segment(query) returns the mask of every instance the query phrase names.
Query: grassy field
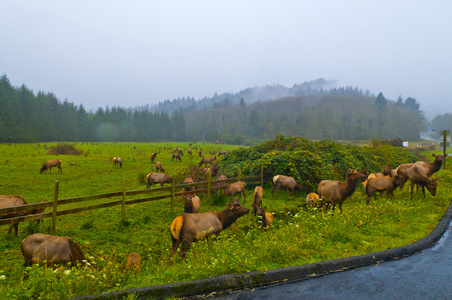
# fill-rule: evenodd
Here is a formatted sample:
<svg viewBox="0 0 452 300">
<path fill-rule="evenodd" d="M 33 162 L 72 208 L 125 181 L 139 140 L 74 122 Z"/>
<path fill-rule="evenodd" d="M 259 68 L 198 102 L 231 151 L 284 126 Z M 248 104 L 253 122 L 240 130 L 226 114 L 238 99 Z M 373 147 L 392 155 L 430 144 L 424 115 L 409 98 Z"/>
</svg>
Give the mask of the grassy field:
<svg viewBox="0 0 452 300">
<path fill-rule="evenodd" d="M 171 243 L 169 227 L 173 219 L 183 212 L 183 200 L 178 198 L 173 212 L 168 199 L 126 206 L 126 221 L 120 221 L 121 211 L 119 206 L 59 217 L 56 235 L 69 236 L 81 246 L 91 265 L 69 270 L 60 267 L 54 269 L 35 266 L 24 269 L 20 242 L 32 232 L 50 233 L 51 221 L 46 218 L 38 228 L 33 221 L 19 224 L 19 236 L 7 235 L 8 225 L 0 226 L 0 298 L 19 299 L 60 299 L 130 288 L 190 280 L 230 273 L 238 273 L 304 264 L 378 251 L 409 244 L 426 236 L 438 223 L 449 204 L 452 187 L 450 165 L 448 170 L 441 170 L 433 176 L 440 179 L 436 197 L 427 194 L 426 200 L 419 191 L 410 201 L 408 186 L 402 191 L 396 190 L 393 200 L 371 199 L 370 206 L 366 207 L 364 190 L 360 185 L 355 194 L 343 204 L 344 213 L 334 215 L 307 208 L 305 204 L 306 191 L 288 199 L 286 191 L 280 190 L 276 202 L 271 196 L 271 183 L 264 184 L 263 202 L 275 216 L 274 226 L 266 231 L 261 228 L 258 220 L 249 213 L 213 240 L 195 243 L 188 252 L 186 262 L 176 256 L 172 264 L 169 258 Z M 75 156 L 46 154 L 53 144 L 0 144 L 0 195 L 18 194 L 23 196 L 31 203 L 52 200 L 55 179 L 60 182 L 59 199 L 121 191 L 124 177 L 127 190 L 144 189 L 147 185 L 138 179 L 155 170 L 155 164 L 149 160 L 151 153 L 160 151 L 157 157 L 169 175 L 181 181 L 192 163 L 197 165 L 200 159 L 196 152 L 191 161 L 185 151 L 182 162 L 171 161 L 172 148 L 188 149 L 188 143 L 79 143 L 74 146 L 84 151 L 85 155 Z M 215 194 L 209 199 L 201 195 L 201 211 L 224 210 L 228 198 Z M 142 266 L 138 273 L 126 271 L 124 267 L 128 253 L 137 252 L 142 256 Z M 39 169 L 46 160 L 55 158 L 62 159 L 63 174 L 58 174 L 56 167 L 49 173 L 39 175 Z M 213 156 L 220 150 L 233 150 L 234 146 L 205 144 L 198 143 L 205 156 Z M 112 159 L 115 155 L 123 157 L 123 168 L 113 168 Z M 254 186 L 248 186 L 245 206 L 250 208 Z"/>
</svg>

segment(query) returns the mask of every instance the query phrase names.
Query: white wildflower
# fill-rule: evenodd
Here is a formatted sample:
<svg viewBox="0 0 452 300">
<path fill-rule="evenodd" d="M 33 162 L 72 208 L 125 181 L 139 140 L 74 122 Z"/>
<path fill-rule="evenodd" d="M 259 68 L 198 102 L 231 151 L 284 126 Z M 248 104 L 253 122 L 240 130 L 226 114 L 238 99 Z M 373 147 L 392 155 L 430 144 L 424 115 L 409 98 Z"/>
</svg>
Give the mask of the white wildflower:
<svg viewBox="0 0 452 300">
<path fill-rule="evenodd" d="M 6 278 L 6 276 L 4 275 L 0 275 L 0 280 L 5 280 Z"/>
<path fill-rule="evenodd" d="M 69 270 L 65 270 L 64 273 L 66 275 L 68 275 L 72 272 Z"/>
</svg>

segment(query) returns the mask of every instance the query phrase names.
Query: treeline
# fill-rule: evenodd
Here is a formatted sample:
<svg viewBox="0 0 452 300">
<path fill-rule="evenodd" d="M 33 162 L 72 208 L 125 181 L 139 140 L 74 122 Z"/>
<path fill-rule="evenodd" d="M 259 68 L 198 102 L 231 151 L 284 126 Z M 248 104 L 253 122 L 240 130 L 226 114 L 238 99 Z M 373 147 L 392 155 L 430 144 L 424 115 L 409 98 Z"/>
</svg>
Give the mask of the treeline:
<svg viewBox="0 0 452 300">
<path fill-rule="evenodd" d="M 0 142 L 14 142 L 18 143 L 56 141 L 180 141 L 185 139 L 185 122 L 183 116 L 177 112 L 171 116 L 166 113 L 155 113 L 144 110 L 138 111 L 118 107 L 106 108 L 99 108 L 95 113 L 87 112 L 82 105 L 77 107 L 73 103 L 66 100 L 62 102 L 52 93 L 38 92 L 36 95 L 24 85 L 18 88 L 12 86 L 7 76 L 3 75 L 0 79 Z"/>
<path fill-rule="evenodd" d="M 254 103 L 248 104 L 248 98 L 240 98 L 236 104 L 227 97 L 219 102 L 214 101 L 211 109 L 179 109 L 169 113 L 165 111 L 152 111 L 147 108 L 136 109 L 116 107 L 98 108 L 96 112 L 87 112 L 82 105 L 76 106 L 67 100 L 61 101 L 52 93 L 38 92 L 36 95 L 24 85 L 14 88 L 5 74 L 0 79 L 0 142 L 90 141 L 195 141 L 204 140 L 232 144 L 242 144 L 248 140 L 261 140 L 272 138 L 278 133 L 290 136 L 299 136 L 311 139 L 355 140 L 359 139 L 388 138 L 418 139 L 426 121 L 418 103 L 414 98 L 387 100 L 381 93 L 376 97 L 359 89 L 350 87 L 325 90 L 321 86 L 328 83 L 322 80 L 295 86 L 289 90 L 303 91 L 304 95 L 287 97 L 269 101 L 256 101 L 258 92 L 254 89 L 240 92 L 236 95 L 252 95 Z M 269 96 L 279 94 L 284 89 L 279 86 L 274 86 L 276 91 L 271 91 L 270 87 L 266 87 Z M 203 102 L 190 99 L 198 106 Z"/>
<path fill-rule="evenodd" d="M 379 138 L 400 138 L 414 140 L 419 138 L 420 131 L 424 129 L 426 121 L 423 113 L 419 108 L 419 103 L 413 98 L 409 97 L 404 100 L 400 98 L 396 101 L 387 100 L 381 93 L 376 97 L 357 95 L 309 95 L 256 103 L 248 106 L 243 99 L 239 104 L 225 108 L 214 109 L 210 111 L 198 111 L 186 116 L 187 132 L 187 138 L 194 140 L 200 139 L 213 140 L 219 140 L 225 143 L 240 143 L 247 139 L 266 139 L 274 137 L 278 133 L 293 136 L 300 136 L 311 139 L 318 139 L 353 140 Z"/>
</svg>

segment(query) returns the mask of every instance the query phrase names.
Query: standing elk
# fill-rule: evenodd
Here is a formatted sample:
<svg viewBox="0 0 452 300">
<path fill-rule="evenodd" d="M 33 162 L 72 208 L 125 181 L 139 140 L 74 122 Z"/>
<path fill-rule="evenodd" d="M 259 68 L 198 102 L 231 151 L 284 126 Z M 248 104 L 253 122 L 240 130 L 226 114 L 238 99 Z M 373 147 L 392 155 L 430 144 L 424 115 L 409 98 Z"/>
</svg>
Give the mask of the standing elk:
<svg viewBox="0 0 452 300">
<path fill-rule="evenodd" d="M 263 190 L 261 186 L 257 186 L 254 192 L 252 201 L 253 215 L 256 216 L 256 214 L 259 208 L 262 207 L 262 204 Z"/>
<path fill-rule="evenodd" d="M 342 212 L 342 205 L 346 198 L 351 196 L 355 191 L 359 180 L 365 180 L 368 176 L 363 172 L 358 172 L 357 170 L 353 170 L 349 169 L 345 181 L 343 182 L 336 180 L 323 180 L 319 183 L 318 188 L 318 196 L 326 202 L 325 211 L 328 209 L 329 204 L 331 204 L 333 213 L 336 205 L 339 204 L 340 211 Z"/>
<path fill-rule="evenodd" d="M 72 239 L 68 237 L 60 236 L 47 235 L 39 233 L 35 233 L 24 239 L 21 244 L 21 250 L 25 260 L 25 266 L 30 266 L 37 263 L 41 265 L 45 264 L 48 266 L 61 265 L 67 263 L 71 263 L 71 266 L 76 266 L 77 262 L 82 262 L 85 258 L 83 252 L 78 245 L 74 243 Z"/>
<path fill-rule="evenodd" d="M 172 178 L 170 178 L 167 174 L 163 173 L 151 173 L 147 175 L 147 179 L 148 183 L 146 188 L 149 189 L 153 184 L 160 183 L 160 186 L 163 187 L 165 183 L 171 184 L 172 182 Z"/>
<path fill-rule="evenodd" d="M 58 167 L 59 170 L 58 173 L 62 173 L 62 169 L 61 165 L 62 161 L 58 159 L 53 159 L 55 160 L 49 160 L 45 162 L 43 166 L 42 166 L 40 170 L 40 174 L 45 173 L 46 173 L 48 169 L 50 174 L 51 172 L 51 168 L 54 167 Z"/>
<path fill-rule="evenodd" d="M 432 174 L 429 168 L 429 164 L 424 162 L 416 162 L 409 170 L 408 174 L 408 178 L 411 183 L 411 200 L 413 196 L 414 184 L 421 186 L 424 198 L 425 198 L 425 188 L 427 188 L 430 193 L 434 196 L 436 195 L 437 183 L 438 179 L 433 180 L 429 178 L 428 174 Z"/>
<path fill-rule="evenodd" d="M 157 153 L 154 153 L 150 156 L 151 162 L 155 162 L 154 161 L 157 155 Z"/>
<path fill-rule="evenodd" d="M 222 231 L 232 225 L 236 220 L 250 211 L 249 209 L 241 206 L 236 199 L 235 203 L 228 203 L 226 209 L 222 211 L 211 211 L 203 213 L 193 214 L 184 213 L 175 218 L 170 227 L 170 233 L 172 241 L 172 247 L 170 257 L 174 256 L 180 244 L 182 244 L 179 254 L 181 258 L 186 259 L 186 254 L 192 243 L 209 237 L 212 235 L 217 235 Z"/>
<path fill-rule="evenodd" d="M 202 156 L 202 150 L 200 149 L 199 148 L 198 152 L 200 159 Z"/>
<path fill-rule="evenodd" d="M 174 161 L 174 159 L 179 160 L 181 163 L 181 158 L 179 154 L 180 153 L 173 153 L 172 155 L 172 159 L 170 160 Z"/>
<path fill-rule="evenodd" d="M 289 190 L 291 190 L 293 195 L 293 198 L 295 198 L 295 191 L 300 191 L 302 190 L 302 186 L 296 182 L 296 181 L 293 177 L 282 175 L 277 175 L 273 177 L 274 185 L 272 191 L 275 201 L 276 199 L 276 195 L 280 187 L 283 187 L 287 189 L 288 199 L 290 196 Z"/>
<path fill-rule="evenodd" d="M 160 161 L 157 161 L 156 164 L 156 172 L 160 172 L 165 173 L 165 170 L 164 170 Z"/>
<path fill-rule="evenodd" d="M 393 196 L 393 191 L 401 184 L 402 180 L 402 176 L 397 174 L 393 175 L 390 174 L 385 176 L 379 177 L 368 178 L 365 188 L 367 196 L 366 199 L 366 204 L 369 205 L 369 201 L 372 196 L 377 200 L 376 195 L 376 191 L 381 193 L 386 192 L 386 199 L 389 199 L 389 195 Z"/>
<path fill-rule="evenodd" d="M 113 164 L 116 169 L 116 166 L 118 163 L 121 168 L 122 166 L 122 159 L 119 157 L 114 157 L 113 160 Z"/>
<path fill-rule="evenodd" d="M 230 195 L 231 197 L 231 203 L 232 203 L 234 195 L 239 192 L 239 196 L 238 200 L 240 200 L 242 193 L 244 198 L 244 203 L 246 202 L 245 199 L 246 195 L 245 193 L 245 189 L 246 183 L 242 181 L 238 181 L 233 183 L 232 183 L 227 186 L 223 194 L 223 196 L 226 195 Z"/>
<path fill-rule="evenodd" d="M 27 201 L 23 196 L 17 195 L 0 195 L 0 209 L 7 208 L 16 207 L 30 204 Z M 0 219 L 4 219 L 23 216 L 37 214 L 44 212 L 44 208 L 38 208 L 34 209 L 27 210 L 14 212 L 0 214 Z M 18 222 L 11 224 L 8 233 L 9 234 L 11 233 L 13 226 L 15 230 L 15 237 L 17 237 L 18 231 Z M 37 220 L 38 225 L 41 220 Z"/>
<path fill-rule="evenodd" d="M 199 164 L 199 168 L 204 164 L 206 168 L 208 163 L 210 167 L 211 166 L 213 162 L 214 161 L 216 160 L 216 156 L 212 157 L 206 157 L 202 158 Z"/>
</svg>

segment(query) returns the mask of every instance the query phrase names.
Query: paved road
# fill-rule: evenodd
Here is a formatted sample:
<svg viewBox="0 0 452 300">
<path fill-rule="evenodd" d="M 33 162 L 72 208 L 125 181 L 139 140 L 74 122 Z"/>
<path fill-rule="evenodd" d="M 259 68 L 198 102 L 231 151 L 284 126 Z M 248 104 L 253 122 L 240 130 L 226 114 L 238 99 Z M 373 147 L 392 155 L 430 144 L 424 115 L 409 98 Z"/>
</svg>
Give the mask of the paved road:
<svg viewBox="0 0 452 300">
<path fill-rule="evenodd" d="M 334 273 L 321 277 L 295 282 L 280 284 L 259 288 L 237 291 L 221 295 L 215 294 L 201 298 L 230 299 L 282 299 L 286 300 L 295 299 L 408 299 L 452 299 L 452 221 L 447 230 L 434 247 L 424 250 L 417 254 L 405 258 L 342 272 Z"/>
</svg>

